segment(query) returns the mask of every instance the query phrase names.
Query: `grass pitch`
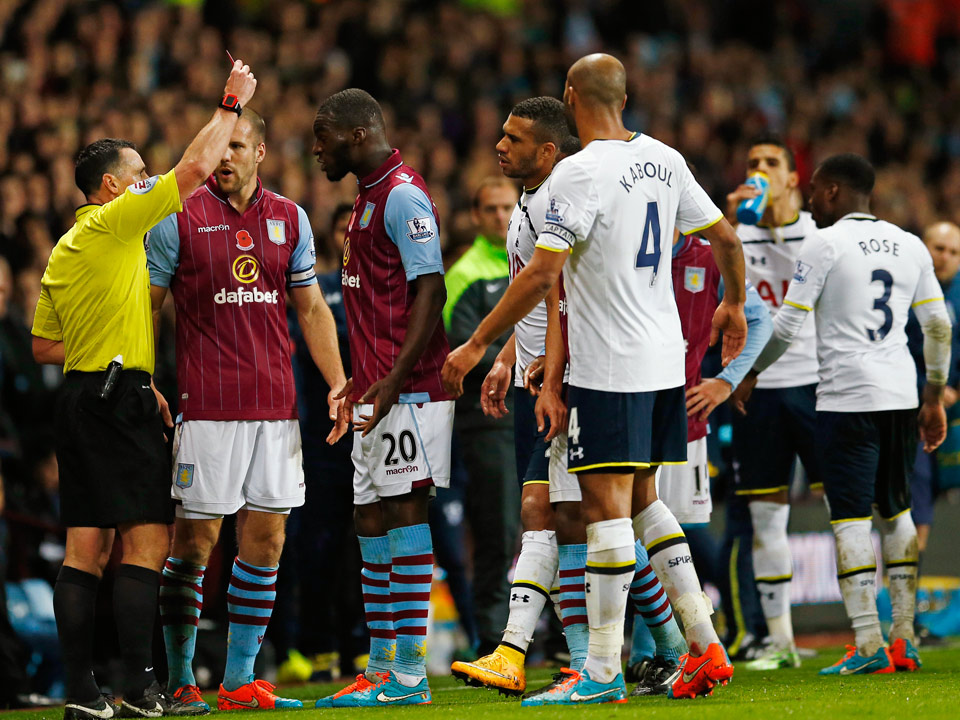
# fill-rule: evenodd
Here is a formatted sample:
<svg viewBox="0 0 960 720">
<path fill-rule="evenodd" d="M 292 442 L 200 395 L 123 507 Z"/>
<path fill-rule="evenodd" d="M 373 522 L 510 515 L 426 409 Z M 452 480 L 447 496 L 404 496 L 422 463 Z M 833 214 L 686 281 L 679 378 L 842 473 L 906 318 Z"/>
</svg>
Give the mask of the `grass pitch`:
<svg viewBox="0 0 960 720">
<path fill-rule="evenodd" d="M 337 720 L 415 718 L 498 720 L 553 718 L 626 718 L 643 714 L 644 718 L 669 718 L 673 720 L 729 720 L 809 718 L 880 720 L 960 719 L 960 647 L 922 649 L 922 671 L 879 676 L 817 677 L 818 670 L 837 661 L 843 652 L 838 648 L 823 650 L 817 658 L 805 660 L 801 669 L 772 672 L 749 672 L 739 665 L 729 686 L 717 689 L 713 697 L 694 700 L 669 700 L 665 698 L 630 699 L 628 703 L 579 707 L 543 708 L 520 708 L 519 700 L 505 698 L 490 690 L 466 687 L 449 676 L 430 678 L 434 704 L 416 707 L 318 710 L 312 707 L 314 699 L 338 691 L 342 685 L 307 685 L 285 688 L 283 695 L 304 700 L 304 710 L 230 712 L 230 720 L 296 720 L 303 717 L 336 716 Z M 61 720 L 62 708 L 44 711 L 19 711 L 4 713 L 4 720 Z M 536 688 L 550 681 L 552 670 L 537 668 L 528 673 L 528 687 Z M 215 695 L 208 695 L 207 699 L 215 708 Z"/>
</svg>

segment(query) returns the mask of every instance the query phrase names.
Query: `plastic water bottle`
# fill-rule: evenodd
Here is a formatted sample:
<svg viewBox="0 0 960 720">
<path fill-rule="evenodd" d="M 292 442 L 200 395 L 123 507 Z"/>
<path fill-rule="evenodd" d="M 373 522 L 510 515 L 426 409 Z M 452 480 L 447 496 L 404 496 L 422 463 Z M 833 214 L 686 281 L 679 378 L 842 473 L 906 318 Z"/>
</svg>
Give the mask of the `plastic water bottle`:
<svg viewBox="0 0 960 720">
<path fill-rule="evenodd" d="M 738 222 L 748 225 L 756 225 L 762 217 L 768 201 L 769 179 L 764 172 L 755 172 L 748 177 L 744 184 L 758 188 L 761 192 L 757 196 L 742 200 L 738 206 L 736 214 Z"/>
</svg>

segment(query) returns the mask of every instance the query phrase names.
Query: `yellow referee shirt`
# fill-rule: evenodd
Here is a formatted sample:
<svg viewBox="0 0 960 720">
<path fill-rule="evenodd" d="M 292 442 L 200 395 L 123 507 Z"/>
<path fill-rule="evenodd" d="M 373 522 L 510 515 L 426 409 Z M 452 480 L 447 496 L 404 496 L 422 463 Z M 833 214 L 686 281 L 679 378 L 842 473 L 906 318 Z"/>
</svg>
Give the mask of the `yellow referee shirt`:
<svg viewBox="0 0 960 720">
<path fill-rule="evenodd" d="M 174 170 L 162 176 L 155 176 L 131 185 L 124 194 L 104 205 L 85 205 L 76 210 L 76 223 L 59 241 L 52 253 L 41 282 L 41 294 L 37 305 L 32 334 L 45 339 L 64 342 L 65 358 L 64 373 L 74 370 L 88 372 L 104 370 L 115 356 L 122 354 L 125 368 L 153 373 L 155 358 L 149 277 L 145 249 L 145 234 L 163 218 L 182 209 Z"/>
</svg>

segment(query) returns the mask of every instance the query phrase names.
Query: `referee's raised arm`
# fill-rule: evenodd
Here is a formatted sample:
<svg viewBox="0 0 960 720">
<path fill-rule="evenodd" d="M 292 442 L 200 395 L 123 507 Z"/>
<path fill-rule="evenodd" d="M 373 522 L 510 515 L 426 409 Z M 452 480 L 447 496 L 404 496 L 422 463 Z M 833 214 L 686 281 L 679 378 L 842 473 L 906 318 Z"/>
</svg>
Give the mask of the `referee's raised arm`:
<svg viewBox="0 0 960 720">
<path fill-rule="evenodd" d="M 188 146 L 181 159 L 174 169 L 181 201 L 186 199 L 194 190 L 198 188 L 215 169 L 223 156 L 242 110 L 253 96 L 257 82 L 249 67 L 236 59 L 224 90 L 224 96 L 213 117 Z"/>
<path fill-rule="evenodd" d="M 32 331 L 34 358 L 41 363 L 63 364 L 66 377 L 56 407 L 56 452 L 60 469 L 61 522 L 67 529 L 65 558 L 54 589 L 54 607 L 65 670 L 66 720 L 108 720 L 120 714 L 129 717 L 203 714 L 202 708 L 185 704 L 160 687 L 153 672 L 152 634 L 161 570 L 169 548 L 168 525 L 173 521 L 171 461 L 164 440 L 164 423 L 171 424 L 164 399 L 153 389 L 154 341 L 146 251 L 149 230 L 163 218 L 182 209 L 183 202 L 213 172 L 225 151 L 243 108 L 255 93 L 256 81 L 248 66 L 237 60 L 231 71 L 218 107 L 173 170 L 151 178 L 134 144 L 120 139 L 99 139 L 80 151 L 74 178 L 87 201 L 76 212 L 76 223 L 60 239 L 51 254 L 43 278 Z M 97 588 L 117 531 L 122 537 L 122 560 L 116 573 L 113 594 L 119 642 L 125 673 L 122 709 L 100 691 L 91 668 Z"/>
</svg>

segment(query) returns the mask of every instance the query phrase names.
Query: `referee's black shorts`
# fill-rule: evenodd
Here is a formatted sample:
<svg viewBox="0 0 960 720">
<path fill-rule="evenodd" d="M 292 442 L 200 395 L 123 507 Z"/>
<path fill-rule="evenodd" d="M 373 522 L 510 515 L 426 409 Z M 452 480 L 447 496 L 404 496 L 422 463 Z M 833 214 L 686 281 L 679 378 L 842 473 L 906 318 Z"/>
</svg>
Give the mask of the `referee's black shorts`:
<svg viewBox="0 0 960 720">
<path fill-rule="evenodd" d="M 170 460 L 163 437 L 163 426 L 148 372 L 128 370 L 121 372 L 108 399 L 99 399 L 105 373 L 69 372 L 58 399 L 56 417 L 56 450 L 60 475 L 61 523 L 68 527 L 89 527 L 110 528 L 127 523 L 171 523 L 173 519 Z"/>
</svg>

